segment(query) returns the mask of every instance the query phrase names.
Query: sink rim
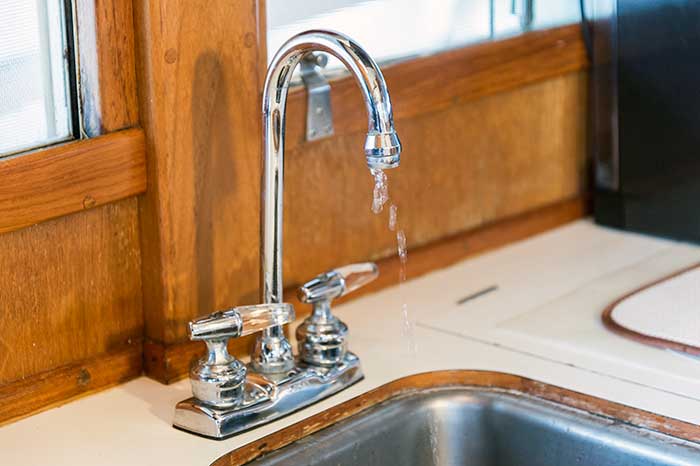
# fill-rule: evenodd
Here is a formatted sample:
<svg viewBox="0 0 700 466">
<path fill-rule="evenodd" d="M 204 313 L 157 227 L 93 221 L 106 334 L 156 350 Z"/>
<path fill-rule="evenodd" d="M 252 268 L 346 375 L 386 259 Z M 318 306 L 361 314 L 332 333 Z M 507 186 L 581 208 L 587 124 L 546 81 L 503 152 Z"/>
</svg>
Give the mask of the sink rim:
<svg viewBox="0 0 700 466">
<path fill-rule="evenodd" d="M 531 379 L 503 372 L 472 370 L 446 370 L 427 372 L 406 376 L 373 389 L 344 402 L 254 441 L 223 455 L 214 462 L 211 466 L 227 466 L 242 465 L 312 434 L 391 399 L 424 391 L 445 388 L 472 388 L 481 391 L 506 391 L 511 394 L 527 396 L 586 412 L 593 415 L 615 419 L 636 428 L 666 435 L 690 442 L 700 443 L 700 426 L 552 385 Z"/>
</svg>

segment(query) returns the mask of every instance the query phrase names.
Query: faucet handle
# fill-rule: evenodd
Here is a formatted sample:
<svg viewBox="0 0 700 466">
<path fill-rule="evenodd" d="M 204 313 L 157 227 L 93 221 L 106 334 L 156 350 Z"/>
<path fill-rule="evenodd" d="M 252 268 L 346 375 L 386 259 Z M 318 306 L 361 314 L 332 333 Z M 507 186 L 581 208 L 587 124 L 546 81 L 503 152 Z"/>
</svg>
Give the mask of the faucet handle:
<svg viewBox="0 0 700 466">
<path fill-rule="evenodd" d="M 295 315 L 293 305 L 286 303 L 270 303 L 235 307 L 195 319 L 189 323 L 189 338 L 194 341 L 204 341 L 207 347 L 207 355 L 200 359 L 190 370 L 190 380 L 194 397 L 201 403 L 217 408 L 227 408 L 238 405 L 242 401 L 246 372 L 245 366 L 228 352 L 227 346 L 229 338 L 235 338 L 254 333 L 273 326 L 283 325 L 294 320 Z"/>
<path fill-rule="evenodd" d="M 363 286 L 377 278 L 379 274 L 378 268 L 375 263 L 369 262 L 351 264 L 337 268 L 325 273 L 319 275 L 301 286 L 298 291 L 298 297 L 301 302 L 306 303 L 313 304 L 325 301 L 329 301 L 349 293 Z"/>
<path fill-rule="evenodd" d="M 300 358 L 305 363 L 313 366 L 332 367 L 342 363 L 345 359 L 347 352 L 348 330 L 347 326 L 331 313 L 331 301 L 336 298 L 358 289 L 378 277 L 379 273 L 376 264 L 369 262 L 349 265 L 332 270 L 316 277 L 299 288 L 298 296 L 301 302 L 313 304 L 313 313 L 298 327 L 296 332 Z"/>
<path fill-rule="evenodd" d="M 240 306 L 214 313 L 199 318 L 189 323 L 189 329 L 190 339 L 194 341 L 201 340 L 206 342 L 211 340 L 235 338 L 244 336 L 261 331 L 272 326 L 283 325 L 294 320 L 295 315 L 293 305 L 286 303 L 268 303 L 263 304 Z"/>
</svg>

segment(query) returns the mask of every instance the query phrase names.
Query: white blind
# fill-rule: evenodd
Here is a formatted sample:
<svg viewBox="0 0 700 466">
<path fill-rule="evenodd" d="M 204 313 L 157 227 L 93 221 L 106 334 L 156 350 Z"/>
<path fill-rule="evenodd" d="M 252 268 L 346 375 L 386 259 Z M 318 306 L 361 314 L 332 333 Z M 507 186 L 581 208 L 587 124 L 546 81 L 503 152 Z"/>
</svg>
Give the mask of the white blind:
<svg viewBox="0 0 700 466">
<path fill-rule="evenodd" d="M 67 59 L 63 56 L 66 45 L 66 28 L 64 7 L 61 0 L 0 0 L 0 156 L 9 154 L 67 139 L 72 133 L 71 125 Z"/>
</svg>

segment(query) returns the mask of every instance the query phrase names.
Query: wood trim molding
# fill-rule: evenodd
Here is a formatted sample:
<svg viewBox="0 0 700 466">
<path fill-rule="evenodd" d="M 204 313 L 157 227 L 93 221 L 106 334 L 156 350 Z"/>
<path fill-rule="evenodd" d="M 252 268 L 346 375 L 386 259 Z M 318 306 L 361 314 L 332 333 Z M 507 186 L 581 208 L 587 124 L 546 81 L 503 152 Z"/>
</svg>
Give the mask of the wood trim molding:
<svg viewBox="0 0 700 466">
<path fill-rule="evenodd" d="M 68 402 L 73 399 L 123 383 L 141 375 L 142 367 L 142 346 L 140 342 L 135 342 L 131 346 L 87 360 L 54 369 L 23 379 L 0 386 L 0 426 Z"/>
<path fill-rule="evenodd" d="M 410 251 L 406 278 L 416 278 L 437 269 L 443 268 L 462 260 L 557 227 L 585 216 L 591 211 L 586 197 L 577 197 L 475 229 Z M 192 363 L 203 354 L 204 346 L 201 342 L 185 342 L 169 345 L 147 340 L 144 345 L 144 369 L 147 375 L 163 383 L 171 383 L 186 376 Z M 396 255 L 377 261 L 380 271 L 379 279 L 337 302 L 345 302 L 396 284 L 399 274 L 400 262 Z M 244 338 L 232 340 L 229 346 L 230 351 L 240 357 L 249 354 L 255 335 Z M 285 300 L 294 304 L 298 319 L 304 319 L 310 312 L 309 306 L 300 303 L 296 297 L 296 287 L 292 287 L 285 291 Z"/>
<path fill-rule="evenodd" d="M 648 335 L 638 332 L 623 326 L 613 319 L 612 314 L 615 308 L 623 301 L 630 297 L 673 278 L 700 267 L 700 264 L 694 264 L 665 277 L 647 284 L 631 292 L 626 294 L 613 302 L 603 311 L 602 320 L 605 326 L 616 333 L 625 337 L 630 338 L 644 344 L 650 345 L 666 349 L 671 349 L 676 351 L 683 352 L 696 356 L 700 356 L 700 347 L 698 347 Z"/>
<path fill-rule="evenodd" d="M 444 109 L 448 107 L 569 73 L 587 69 L 589 64 L 579 24 L 526 33 L 509 39 L 487 42 L 383 67 L 383 73 L 391 94 L 395 120 L 401 120 Z M 366 130 L 366 111 L 353 77 L 348 76 L 332 81 L 331 103 L 335 136 Z M 305 144 L 306 92 L 302 86 L 290 91 L 288 105 L 286 150 L 292 150 L 296 145 Z M 288 137 L 297 134 L 297 139 Z"/>
<path fill-rule="evenodd" d="M 343 403 L 248 444 L 221 457 L 211 466 L 235 466 L 247 463 L 267 453 L 274 451 L 350 417 L 391 398 L 428 389 L 455 387 L 473 387 L 512 391 L 549 401 L 596 415 L 613 418 L 637 427 L 696 442 L 700 440 L 700 426 L 669 418 L 652 413 L 515 375 L 486 371 L 453 370 L 424 373 L 402 378 L 384 385 Z"/>
<path fill-rule="evenodd" d="M 42 221 L 91 208 L 144 192 L 146 187 L 145 148 L 143 130 L 131 129 L 96 138 L 63 144 L 0 160 L 0 233 L 16 230 Z"/>
<path fill-rule="evenodd" d="M 134 20 L 132 0 L 77 0 L 75 7 L 77 15 L 78 72 L 80 80 L 80 84 L 78 92 L 82 114 L 81 129 L 86 136 L 92 137 L 134 126 L 139 122 L 136 80 Z"/>
</svg>

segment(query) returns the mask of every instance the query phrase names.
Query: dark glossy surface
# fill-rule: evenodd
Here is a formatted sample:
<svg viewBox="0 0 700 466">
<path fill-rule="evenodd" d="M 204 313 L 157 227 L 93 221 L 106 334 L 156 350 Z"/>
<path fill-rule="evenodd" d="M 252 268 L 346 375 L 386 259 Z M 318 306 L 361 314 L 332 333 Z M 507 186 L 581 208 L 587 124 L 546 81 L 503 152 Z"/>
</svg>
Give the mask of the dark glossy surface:
<svg viewBox="0 0 700 466">
<path fill-rule="evenodd" d="M 697 466 L 700 462 L 700 446 L 621 424 L 609 419 L 590 415 L 536 399 L 507 393 L 464 389 L 445 389 L 416 394 L 388 401 L 261 458 L 250 464 L 260 466 L 303 465 L 308 466 L 337 466 L 348 465 L 381 466 L 395 465 L 410 466 L 643 466 Z"/>
<path fill-rule="evenodd" d="M 599 3 L 617 5 L 616 12 L 594 23 L 594 34 L 602 46 L 595 49 L 593 77 L 593 124 L 596 134 L 593 150 L 597 157 L 597 187 L 596 218 L 604 224 L 671 238 L 700 242 L 700 217 L 695 213 L 700 191 L 700 93 L 698 85 L 700 68 L 700 2 L 692 0 L 592 0 Z M 612 170 L 615 180 L 605 176 Z"/>
</svg>

